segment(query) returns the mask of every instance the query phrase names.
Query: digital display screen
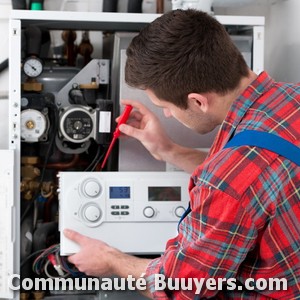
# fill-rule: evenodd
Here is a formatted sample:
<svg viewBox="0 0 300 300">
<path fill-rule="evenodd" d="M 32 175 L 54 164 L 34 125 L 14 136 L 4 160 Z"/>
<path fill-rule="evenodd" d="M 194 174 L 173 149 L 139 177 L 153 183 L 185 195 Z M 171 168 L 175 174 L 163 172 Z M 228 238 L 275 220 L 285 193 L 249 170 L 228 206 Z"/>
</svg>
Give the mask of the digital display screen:
<svg viewBox="0 0 300 300">
<path fill-rule="evenodd" d="M 109 189 L 109 198 L 112 199 L 130 199 L 130 187 L 128 186 L 110 186 Z"/>
<path fill-rule="evenodd" d="M 148 200 L 151 201 L 181 201 L 181 187 L 174 187 L 168 186 L 166 187 L 148 187 Z"/>
</svg>

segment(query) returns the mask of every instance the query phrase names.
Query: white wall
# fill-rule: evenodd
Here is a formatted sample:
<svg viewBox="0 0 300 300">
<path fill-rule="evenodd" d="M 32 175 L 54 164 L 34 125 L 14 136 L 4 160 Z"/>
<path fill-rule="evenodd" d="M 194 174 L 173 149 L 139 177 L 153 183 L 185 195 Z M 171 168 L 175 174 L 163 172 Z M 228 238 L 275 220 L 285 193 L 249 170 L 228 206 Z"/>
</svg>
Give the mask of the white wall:
<svg viewBox="0 0 300 300">
<path fill-rule="evenodd" d="M 265 69 L 275 80 L 291 82 L 300 82 L 300 33 L 299 35 L 300 21 L 299 15 L 300 7 L 300 0 L 245 0 L 243 1 L 236 1 L 236 3 L 246 3 L 243 5 L 239 4 L 230 6 L 226 8 L 222 7 L 216 7 L 215 11 L 217 14 L 246 15 L 250 15 L 265 16 L 265 53 L 264 57 L 265 61 Z M 234 2 L 234 0 L 214 0 L 217 2 Z"/>
<path fill-rule="evenodd" d="M 292 82 L 300 82 L 300 34 L 299 30 L 300 26 L 300 20 L 299 16 L 300 8 L 300 0 L 283 0 L 271 6 L 269 25 L 269 36 L 270 34 L 268 50 L 265 54 L 269 71 L 273 74 L 274 78 L 281 81 Z"/>
</svg>

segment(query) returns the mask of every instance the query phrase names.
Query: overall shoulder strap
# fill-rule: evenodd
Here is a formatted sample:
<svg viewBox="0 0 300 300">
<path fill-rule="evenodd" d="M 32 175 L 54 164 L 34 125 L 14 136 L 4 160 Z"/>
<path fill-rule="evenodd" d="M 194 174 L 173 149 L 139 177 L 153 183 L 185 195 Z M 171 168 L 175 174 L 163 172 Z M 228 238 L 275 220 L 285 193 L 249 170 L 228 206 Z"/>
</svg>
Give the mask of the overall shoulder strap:
<svg viewBox="0 0 300 300">
<path fill-rule="evenodd" d="M 288 159 L 296 164 L 300 166 L 300 148 L 299 148 L 290 142 L 274 134 L 270 133 L 252 130 L 246 130 L 237 134 L 226 144 L 224 148 L 228 148 L 240 146 L 255 146 L 269 150 L 278 154 Z"/>
<path fill-rule="evenodd" d="M 299 148 L 290 142 L 274 134 L 270 133 L 252 130 L 246 130 L 237 134 L 226 144 L 224 148 L 228 148 L 242 146 L 255 146 L 269 150 L 278 154 L 288 159 L 296 164 L 300 166 L 300 148 Z M 181 222 L 191 211 L 190 204 L 189 204 L 187 209 L 179 221 L 178 226 Z"/>
</svg>

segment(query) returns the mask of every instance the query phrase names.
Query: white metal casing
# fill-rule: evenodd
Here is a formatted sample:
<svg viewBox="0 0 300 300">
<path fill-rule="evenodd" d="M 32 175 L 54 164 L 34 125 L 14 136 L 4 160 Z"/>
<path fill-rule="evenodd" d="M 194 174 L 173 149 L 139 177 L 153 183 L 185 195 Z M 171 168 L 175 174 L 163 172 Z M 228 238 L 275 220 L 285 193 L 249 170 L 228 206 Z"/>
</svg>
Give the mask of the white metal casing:
<svg viewBox="0 0 300 300">
<path fill-rule="evenodd" d="M 17 217 L 17 210 L 14 204 L 14 150 L 0 150 L 0 226 L 0 299 L 12 298 L 14 293 L 8 286 L 9 276 L 15 273 L 16 264 L 19 265 L 15 260 L 14 254 L 18 254 L 15 248 L 16 239 L 17 225 L 16 219 Z"/>
</svg>

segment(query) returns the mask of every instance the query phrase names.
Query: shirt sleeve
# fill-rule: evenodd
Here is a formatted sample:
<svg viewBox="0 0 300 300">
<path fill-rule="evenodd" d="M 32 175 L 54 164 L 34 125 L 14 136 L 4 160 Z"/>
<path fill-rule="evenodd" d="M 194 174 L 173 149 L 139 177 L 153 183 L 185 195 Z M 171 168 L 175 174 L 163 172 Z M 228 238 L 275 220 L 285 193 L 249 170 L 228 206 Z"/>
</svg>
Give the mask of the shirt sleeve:
<svg viewBox="0 0 300 300">
<path fill-rule="evenodd" d="M 168 241 L 164 254 L 160 257 L 152 261 L 148 266 L 146 273 L 147 282 L 154 299 L 194 299 L 196 293 L 202 297 L 212 297 L 218 293 L 219 286 L 215 289 L 207 288 L 206 283 L 207 279 L 212 278 L 219 282 L 218 278 L 223 280 L 231 278 L 235 278 L 239 267 L 249 251 L 254 246 L 257 235 L 255 227 L 249 215 L 238 200 L 221 191 L 210 186 L 195 186 L 191 192 L 191 211 L 180 224 L 178 234 L 175 238 Z M 168 285 L 171 279 L 174 283 L 176 278 L 185 278 L 185 286 L 178 289 L 174 284 Z M 201 290 L 195 284 L 188 286 L 188 280 L 192 280 L 195 278 L 204 280 Z M 158 279 L 165 278 L 166 287 L 164 290 L 162 284 L 158 284 Z"/>
</svg>

